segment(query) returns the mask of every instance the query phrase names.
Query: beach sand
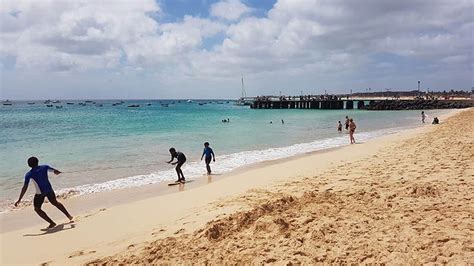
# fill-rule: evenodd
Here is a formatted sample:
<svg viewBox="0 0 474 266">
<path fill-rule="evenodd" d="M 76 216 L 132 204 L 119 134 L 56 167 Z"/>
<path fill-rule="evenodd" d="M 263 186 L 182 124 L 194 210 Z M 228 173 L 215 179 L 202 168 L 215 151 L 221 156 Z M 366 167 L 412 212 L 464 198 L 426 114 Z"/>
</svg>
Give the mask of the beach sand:
<svg viewBox="0 0 474 266">
<path fill-rule="evenodd" d="M 44 232 L 37 226 L 2 232 L 1 237 L 1 264 L 40 263 L 64 264 L 103 263 L 208 263 L 212 264 L 233 263 L 379 263 L 402 264 L 437 263 L 474 264 L 473 221 L 474 205 L 471 198 L 474 187 L 474 142 L 472 137 L 474 112 L 473 108 L 458 112 L 445 121 L 443 116 L 440 125 L 429 125 L 334 150 L 306 155 L 237 172 L 228 177 L 192 189 L 176 188 L 181 193 L 173 193 L 88 211 L 77 217 L 75 222 L 64 224 L 52 231 Z M 47 204 L 47 213 L 59 212 Z M 30 219 L 38 219 L 31 210 Z"/>
</svg>

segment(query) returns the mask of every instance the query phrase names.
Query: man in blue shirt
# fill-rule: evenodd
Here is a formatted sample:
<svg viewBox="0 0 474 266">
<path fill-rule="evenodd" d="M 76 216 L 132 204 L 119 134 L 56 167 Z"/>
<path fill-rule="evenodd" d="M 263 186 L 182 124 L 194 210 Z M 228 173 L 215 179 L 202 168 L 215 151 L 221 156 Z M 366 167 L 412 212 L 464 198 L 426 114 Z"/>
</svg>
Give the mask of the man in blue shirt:
<svg viewBox="0 0 474 266">
<path fill-rule="evenodd" d="M 212 174 L 211 173 L 211 169 L 210 166 L 211 158 L 215 163 L 215 156 L 213 151 L 212 148 L 209 147 L 209 142 L 205 142 L 204 144 L 204 148 L 203 153 L 201 157 L 201 162 L 203 158 L 205 155 L 205 159 L 206 167 L 208 175 Z"/>
<path fill-rule="evenodd" d="M 30 180 L 32 180 L 34 185 L 36 189 L 36 193 L 34 197 L 33 203 L 36 213 L 50 224 L 47 228 L 50 229 L 54 228 L 57 224 L 40 208 L 44 202 L 46 196 L 50 203 L 56 207 L 60 210 L 72 221 L 73 217 L 69 214 L 65 207 L 59 202 L 57 201 L 56 196 L 52 187 L 48 179 L 48 171 L 50 170 L 54 172 L 54 174 L 59 175 L 61 172 L 47 165 L 38 165 L 39 161 L 36 157 L 30 157 L 28 160 L 28 165 L 32 168 L 25 176 L 25 181 L 18 200 L 15 204 L 17 207 L 27 190 Z"/>
</svg>

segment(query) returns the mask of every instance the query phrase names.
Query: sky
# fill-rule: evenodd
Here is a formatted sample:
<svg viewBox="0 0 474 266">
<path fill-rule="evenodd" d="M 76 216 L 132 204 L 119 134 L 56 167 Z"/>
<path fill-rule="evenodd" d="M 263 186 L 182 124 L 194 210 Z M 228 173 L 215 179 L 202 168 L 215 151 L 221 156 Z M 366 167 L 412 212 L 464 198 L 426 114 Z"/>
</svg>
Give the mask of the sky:
<svg viewBox="0 0 474 266">
<path fill-rule="evenodd" d="M 474 0 L 219 0 L 21 0 L 1 0 L 0 5 L 0 99 L 20 100 L 33 99 L 107 99 L 236 98 L 241 95 L 241 75 L 248 95 L 292 95 L 307 94 L 363 92 L 369 88 L 373 91 L 417 89 L 417 81 L 421 81 L 422 90 L 469 89 L 473 86 L 474 28 Z"/>
</svg>

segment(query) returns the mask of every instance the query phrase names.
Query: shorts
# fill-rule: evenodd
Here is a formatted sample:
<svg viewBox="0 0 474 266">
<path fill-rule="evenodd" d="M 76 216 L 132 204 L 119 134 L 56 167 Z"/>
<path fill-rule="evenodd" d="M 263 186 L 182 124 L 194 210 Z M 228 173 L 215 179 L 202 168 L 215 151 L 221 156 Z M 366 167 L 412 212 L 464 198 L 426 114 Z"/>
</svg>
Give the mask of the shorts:
<svg viewBox="0 0 474 266">
<path fill-rule="evenodd" d="M 176 168 L 180 168 L 186 161 L 186 159 L 182 160 L 181 160 L 177 162 Z"/>
<path fill-rule="evenodd" d="M 210 164 L 212 157 L 205 157 L 205 162 L 206 164 Z"/>
<path fill-rule="evenodd" d="M 56 202 L 56 196 L 53 190 L 49 192 L 40 194 L 35 194 L 33 201 L 33 204 L 35 208 L 41 208 L 42 204 L 43 204 L 46 197 L 47 197 L 50 203 Z"/>
</svg>

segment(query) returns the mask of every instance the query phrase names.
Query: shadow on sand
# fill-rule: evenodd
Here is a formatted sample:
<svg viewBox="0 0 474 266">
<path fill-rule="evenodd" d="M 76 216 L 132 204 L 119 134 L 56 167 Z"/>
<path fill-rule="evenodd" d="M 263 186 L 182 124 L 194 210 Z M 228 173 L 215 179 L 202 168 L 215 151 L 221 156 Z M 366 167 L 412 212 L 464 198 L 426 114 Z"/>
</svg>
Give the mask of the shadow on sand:
<svg viewBox="0 0 474 266">
<path fill-rule="evenodd" d="M 70 223 L 66 223 L 60 224 L 55 227 L 51 229 L 41 229 L 41 231 L 45 231 L 43 233 L 35 234 L 26 234 L 22 236 L 41 236 L 43 235 L 56 233 L 62 231 L 73 229 L 77 226 L 76 225 L 74 222 L 68 222 Z"/>
</svg>

